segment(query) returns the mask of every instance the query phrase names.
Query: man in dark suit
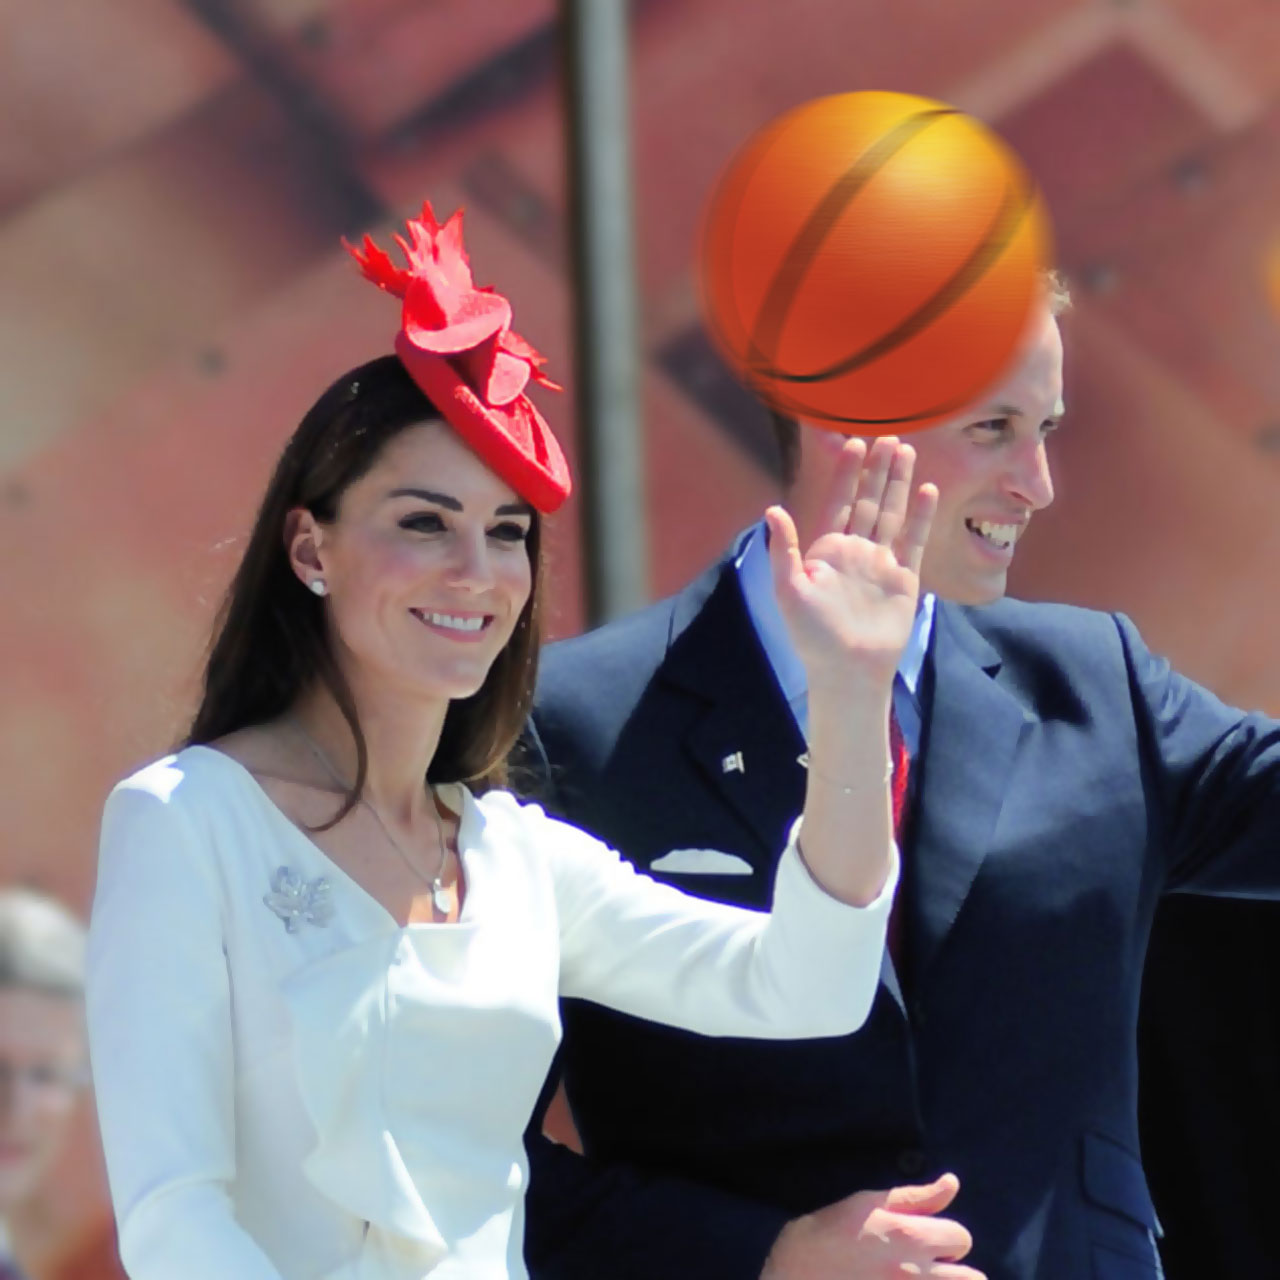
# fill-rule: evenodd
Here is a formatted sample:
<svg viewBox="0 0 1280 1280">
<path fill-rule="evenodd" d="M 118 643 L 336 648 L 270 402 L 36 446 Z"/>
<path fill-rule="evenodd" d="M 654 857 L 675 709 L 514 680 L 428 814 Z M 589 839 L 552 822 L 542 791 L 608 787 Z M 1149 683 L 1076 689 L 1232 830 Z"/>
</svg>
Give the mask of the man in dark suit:
<svg viewBox="0 0 1280 1280">
<path fill-rule="evenodd" d="M 869 1023 L 854 1037 L 810 1044 L 766 1045 L 695 1039 L 582 1004 L 565 1007 L 564 1078 L 586 1157 L 534 1140 L 528 1242 L 534 1280 L 860 1280 L 885 1274 L 855 1248 L 839 1209 L 850 1193 L 955 1171 L 962 1186 L 951 1211 L 974 1235 L 972 1262 L 994 1280 L 1139 1280 L 1160 1275 L 1156 1218 L 1139 1157 L 1135 1033 L 1145 948 L 1157 903 L 1164 892 L 1280 897 L 1280 725 L 1230 709 L 1153 656 L 1124 617 L 1001 599 L 1016 539 L 1053 494 L 1044 441 L 1062 413 L 1061 340 L 1048 306 L 1021 366 L 971 413 L 915 436 L 918 481 L 935 481 L 942 494 L 921 573 L 927 596 L 895 690 L 895 712 L 912 757 L 898 940 Z M 547 652 L 534 724 L 563 810 L 659 877 L 722 900 L 763 906 L 777 849 L 803 795 L 806 697 L 759 579 L 760 529 L 748 531 L 728 559 L 669 601 Z M 807 447 L 793 508 L 803 516 L 824 452 Z M 700 847 L 733 853 L 733 861 L 673 855 Z M 941 1260 L 912 1274 L 952 1276 Z"/>
</svg>

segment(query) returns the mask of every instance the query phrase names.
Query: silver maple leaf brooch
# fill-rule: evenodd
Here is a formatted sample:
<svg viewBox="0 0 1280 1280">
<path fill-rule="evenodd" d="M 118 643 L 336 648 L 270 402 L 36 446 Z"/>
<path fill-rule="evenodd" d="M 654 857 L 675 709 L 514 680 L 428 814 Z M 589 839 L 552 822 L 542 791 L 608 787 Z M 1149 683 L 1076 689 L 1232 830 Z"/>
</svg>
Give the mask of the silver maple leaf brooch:
<svg viewBox="0 0 1280 1280">
<path fill-rule="evenodd" d="M 324 927 L 331 921 L 334 912 L 329 881 L 324 877 L 318 877 L 309 881 L 288 866 L 280 866 L 271 880 L 271 892 L 263 896 L 263 902 L 283 921 L 287 933 L 296 933 L 303 923 Z"/>
</svg>

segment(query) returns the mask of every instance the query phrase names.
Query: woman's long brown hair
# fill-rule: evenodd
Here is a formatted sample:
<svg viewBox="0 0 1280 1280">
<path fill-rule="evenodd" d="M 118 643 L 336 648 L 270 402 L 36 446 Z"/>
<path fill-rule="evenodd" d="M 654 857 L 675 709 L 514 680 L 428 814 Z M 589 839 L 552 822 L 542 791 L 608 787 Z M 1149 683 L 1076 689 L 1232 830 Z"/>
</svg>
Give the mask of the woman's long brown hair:
<svg viewBox="0 0 1280 1280">
<path fill-rule="evenodd" d="M 351 691 L 332 656 L 322 603 L 303 586 L 290 565 L 284 539 L 285 520 L 292 508 L 305 507 L 321 523 L 334 521 L 344 492 L 371 469 L 388 443 L 405 429 L 443 419 L 393 355 L 373 360 L 338 379 L 309 410 L 280 457 L 218 618 L 203 679 L 203 696 L 185 743 L 206 744 L 238 729 L 272 720 L 286 712 L 317 681 L 331 693 L 353 735 L 357 751 L 357 775 L 332 826 L 357 804 L 367 777 L 367 748 Z M 511 637 L 475 695 L 451 702 L 428 777 L 431 782 L 465 781 L 481 790 L 506 783 L 508 756 L 525 723 L 532 700 L 538 654 L 541 581 L 540 521 L 535 513 L 526 544 L 532 571 L 532 590 Z"/>
</svg>

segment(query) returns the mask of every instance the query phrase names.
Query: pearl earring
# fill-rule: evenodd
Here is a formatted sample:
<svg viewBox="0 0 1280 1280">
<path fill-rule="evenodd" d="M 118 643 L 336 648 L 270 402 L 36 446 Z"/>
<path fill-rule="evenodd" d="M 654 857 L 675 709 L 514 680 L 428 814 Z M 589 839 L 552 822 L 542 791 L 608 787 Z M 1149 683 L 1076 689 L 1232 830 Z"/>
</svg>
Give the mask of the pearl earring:
<svg viewBox="0 0 1280 1280">
<path fill-rule="evenodd" d="M 307 584 L 310 591 L 318 597 L 324 597 L 327 593 L 327 586 L 323 579 L 318 578 L 312 580 Z"/>
</svg>

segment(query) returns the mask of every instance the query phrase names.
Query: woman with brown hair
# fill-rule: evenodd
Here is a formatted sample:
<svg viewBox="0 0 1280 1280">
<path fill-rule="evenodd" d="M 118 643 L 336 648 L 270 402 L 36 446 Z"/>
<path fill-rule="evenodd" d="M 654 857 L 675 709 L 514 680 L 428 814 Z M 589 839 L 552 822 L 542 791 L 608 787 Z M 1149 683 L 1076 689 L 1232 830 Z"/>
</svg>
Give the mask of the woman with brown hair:
<svg viewBox="0 0 1280 1280">
<path fill-rule="evenodd" d="M 770 512 L 775 572 L 815 698 L 809 796 L 779 870 L 771 915 L 697 901 L 639 875 L 591 838 L 503 790 L 505 760 L 528 710 L 537 656 L 541 518 L 568 495 L 568 473 L 554 438 L 524 392 L 542 358 L 511 331 L 507 299 L 473 285 L 457 216 L 441 228 L 428 207 L 411 225 L 404 270 L 368 242 L 357 256 L 367 276 L 405 302 L 395 352 L 341 377 L 310 410 L 282 454 L 229 594 L 188 744 L 118 785 L 107 804 L 91 936 L 90 1036 L 107 1157 L 126 1268 L 136 1280 L 388 1280 L 522 1277 L 523 1132 L 559 1037 L 558 996 L 572 993 L 705 1034 L 786 1037 L 844 1034 L 865 1020 L 876 984 L 897 863 L 890 822 L 888 711 L 893 672 L 911 627 L 933 493 L 911 493 L 911 451 L 893 441 L 848 446 L 824 532 L 804 556 L 786 512 Z"/>
</svg>

